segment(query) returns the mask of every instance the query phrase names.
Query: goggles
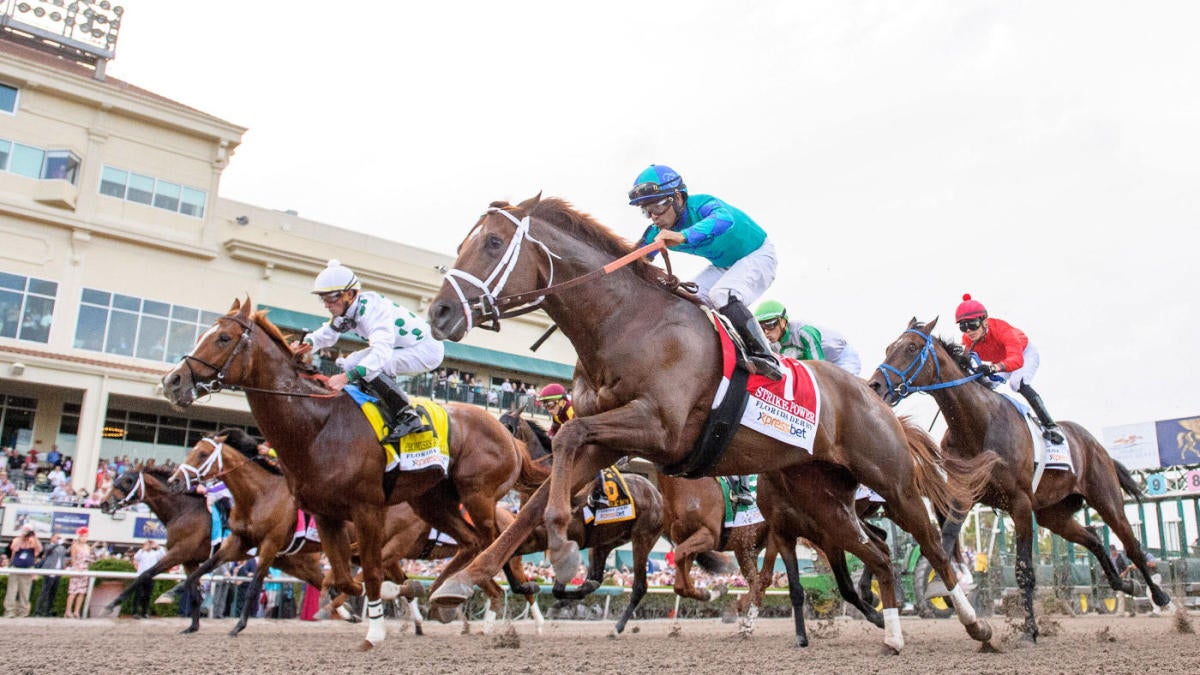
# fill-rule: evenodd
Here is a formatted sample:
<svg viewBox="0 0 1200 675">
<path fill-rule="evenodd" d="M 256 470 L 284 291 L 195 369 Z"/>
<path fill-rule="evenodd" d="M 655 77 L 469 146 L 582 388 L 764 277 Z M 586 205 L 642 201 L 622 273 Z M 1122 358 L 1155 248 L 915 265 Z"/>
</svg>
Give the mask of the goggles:
<svg viewBox="0 0 1200 675">
<path fill-rule="evenodd" d="M 668 196 L 661 199 L 642 206 L 641 211 L 646 218 L 651 218 L 660 216 L 672 207 L 672 196 Z"/>
<path fill-rule="evenodd" d="M 771 330 L 780 327 L 784 321 L 783 317 L 778 317 L 773 319 L 765 320 L 759 322 L 761 328 L 765 331 Z"/>
<path fill-rule="evenodd" d="M 668 194 L 658 183 L 652 182 L 636 184 L 629 192 L 628 196 L 631 203 L 635 203 L 656 197 Z"/>
<path fill-rule="evenodd" d="M 340 299 L 345 290 L 339 290 L 337 291 L 331 291 L 319 293 L 316 294 L 324 304 L 329 304 L 335 302 Z"/>
<path fill-rule="evenodd" d="M 970 332 L 979 329 L 983 323 L 983 319 L 971 319 L 958 322 L 958 326 L 961 332 Z"/>
</svg>

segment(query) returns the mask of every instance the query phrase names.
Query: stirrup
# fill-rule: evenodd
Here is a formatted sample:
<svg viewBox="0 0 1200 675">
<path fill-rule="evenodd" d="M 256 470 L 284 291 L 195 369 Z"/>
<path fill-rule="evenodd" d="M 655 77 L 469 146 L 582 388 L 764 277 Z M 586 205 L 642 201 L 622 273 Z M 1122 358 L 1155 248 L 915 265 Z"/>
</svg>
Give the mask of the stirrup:
<svg viewBox="0 0 1200 675">
<path fill-rule="evenodd" d="M 1043 438 L 1050 443 L 1054 445 L 1060 445 L 1066 440 L 1056 423 L 1055 425 L 1045 427 L 1043 430 Z"/>
<path fill-rule="evenodd" d="M 755 502 L 753 495 L 743 492 L 733 492 L 730 496 L 731 501 L 736 504 L 747 505 L 753 505 Z"/>
<path fill-rule="evenodd" d="M 383 439 L 383 444 L 391 444 L 397 442 L 404 437 L 412 433 L 425 430 L 425 424 L 415 410 L 409 409 L 409 411 L 400 415 L 388 436 Z"/>
<path fill-rule="evenodd" d="M 780 365 L 776 359 L 759 355 L 747 354 L 747 363 L 752 374 L 763 376 L 773 381 L 777 381 L 781 379 L 783 374 Z"/>
</svg>

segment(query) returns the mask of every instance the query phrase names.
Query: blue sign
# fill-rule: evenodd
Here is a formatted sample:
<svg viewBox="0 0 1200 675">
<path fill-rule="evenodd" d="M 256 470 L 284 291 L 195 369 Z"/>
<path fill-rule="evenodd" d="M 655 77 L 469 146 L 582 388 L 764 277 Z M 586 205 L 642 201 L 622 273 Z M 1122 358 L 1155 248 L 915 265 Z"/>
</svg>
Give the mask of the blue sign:
<svg viewBox="0 0 1200 675">
<path fill-rule="evenodd" d="M 135 537 L 164 540 L 168 537 L 165 525 L 158 518 L 148 517 L 137 517 L 135 521 L 133 533 Z"/>
<path fill-rule="evenodd" d="M 1155 422 L 1160 460 L 1163 467 L 1200 464 L 1200 417 L 1195 416 Z"/>
<path fill-rule="evenodd" d="M 64 535 L 70 537 L 74 537 L 79 527 L 89 527 L 90 515 L 86 513 L 75 513 L 55 511 L 53 515 L 52 528 L 52 533 Z"/>
</svg>

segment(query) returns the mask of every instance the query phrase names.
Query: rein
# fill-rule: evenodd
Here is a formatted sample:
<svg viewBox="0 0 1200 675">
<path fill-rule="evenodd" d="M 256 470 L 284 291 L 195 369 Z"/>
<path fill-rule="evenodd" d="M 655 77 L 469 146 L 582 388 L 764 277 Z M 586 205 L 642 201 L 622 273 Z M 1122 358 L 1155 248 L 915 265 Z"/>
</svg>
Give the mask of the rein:
<svg viewBox="0 0 1200 675">
<path fill-rule="evenodd" d="M 293 392 L 261 388 L 244 385 L 226 385 L 224 380 L 229 367 L 237 356 L 251 344 L 253 322 L 243 322 L 239 317 L 227 315 L 217 319 L 217 321 L 226 320 L 232 321 L 243 328 L 237 344 L 220 367 L 214 365 L 190 353 L 184 356 L 182 360 L 188 369 L 193 383 L 193 390 L 197 396 L 210 395 L 224 390 L 250 392 L 281 396 L 308 398 L 333 398 L 341 395 L 340 390 L 327 393 Z M 193 361 L 212 370 L 214 374 L 211 379 L 205 382 L 200 380 L 192 366 Z"/>
<path fill-rule="evenodd" d="M 934 391 L 954 387 L 980 379 L 985 373 L 976 373 L 944 383 L 940 372 L 940 364 L 936 356 L 932 335 L 910 328 L 904 332 L 914 334 L 922 338 L 926 344 L 908 366 L 900 370 L 886 363 L 881 364 L 877 367 L 883 375 L 889 391 L 897 397 L 895 404 L 913 393 Z M 916 385 L 912 383 L 931 359 L 935 369 L 935 383 L 930 385 Z M 893 374 L 897 380 L 893 383 Z"/>
<path fill-rule="evenodd" d="M 643 246 L 600 268 L 554 285 L 554 260 L 562 258 L 529 234 L 531 220 L 529 214 L 519 220 L 505 209 L 492 206 L 487 213 L 498 213 L 506 217 L 517 227 L 504 254 L 484 281 L 470 273 L 454 267 L 446 273 L 446 280 L 454 290 L 463 308 L 468 332 L 474 325 L 474 311 L 479 311 L 479 328 L 499 332 L 499 320 L 519 316 L 537 310 L 547 295 L 551 295 L 609 274 L 647 255 L 662 251 L 670 286 L 694 292 L 694 284 L 679 283 L 673 276 L 665 243 L 659 241 Z M 514 270 L 525 240 L 535 243 L 545 255 L 549 266 L 549 280 L 545 287 L 519 294 L 501 295 L 509 277 Z M 472 301 L 465 296 L 461 281 L 481 291 L 480 295 Z M 538 346 L 550 335 L 549 331 L 536 345 Z"/>
</svg>

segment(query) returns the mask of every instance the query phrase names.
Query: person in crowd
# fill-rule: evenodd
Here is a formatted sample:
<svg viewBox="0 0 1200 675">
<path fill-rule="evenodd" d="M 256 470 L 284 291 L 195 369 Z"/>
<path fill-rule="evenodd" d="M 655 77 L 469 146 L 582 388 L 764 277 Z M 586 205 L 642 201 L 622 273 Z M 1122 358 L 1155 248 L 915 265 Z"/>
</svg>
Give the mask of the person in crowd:
<svg viewBox="0 0 1200 675">
<path fill-rule="evenodd" d="M 54 533 L 44 548 L 42 556 L 37 565 L 42 570 L 61 570 L 64 566 L 67 554 L 67 548 L 62 542 L 61 534 Z M 43 574 L 43 581 L 39 595 L 34 607 L 34 616 L 48 617 L 53 616 L 53 606 L 60 580 L 60 576 L 51 574 Z"/>
<path fill-rule="evenodd" d="M 1049 413 L 1040 395 L 1032 388 L 1031 383 L 1040 365 L 1040 356 L 1038 350 L 1023 332 L 1005 321 L 989 316 L 985 306 L 964 293 L 962 302 L 957 306 L 955 317 L 962 335 L 962 342 L 967 352 L 975 352 L 982 361 L 976 371 L 1007 381 L 1012 389 L 1026 399 L 1042 425 L 1045 439 L 1053 444 L 1061 444 L 1064 439 L 1056 423 Z"/>
<path fill-rule="evenodd" d="M 34 569 L 43 548 L 32 525 L 26 524 L 21 529 L 20 534 L 9 544 L 10 567 L 21 569 Z M 5 617 L 25 617 L 29 615 L 31 602 L 30 593 L 33 581 L 33 574 L 9 574 L 4 604 Z"/>
<path fill-rule="evenodd" d="M 778 300 L 765 300 L 755 307 L 755 316 L 768 339 L 772 344 L 772 349 L 781 355 L 801 360 L 827 360 L 854 375 L 859 375 L 861 371 L 861 362 L 858 354 L 841 333 L 826 327 L 818 327 L 801 320 L 789 318 L 786 307 Z"/>
<path fill-rule="evenodd" d="M 411 311 L 374 292 L 361 290 L 361 283 L 355 274 L 337 260 L 330 260 L 327 267 L 317 276 L 312 292 L 319 296 L 332 320 L 306 336 L 302 344 L 293 344 L 293 350 L 299 353 L 331 347 L 348 331 L 368 341 L 368 346 L 338 360 L 338 366 L 344 371 L 328 378 L 329 387 L 340 391 L 353 377 L 366 383 L 366 389 L 382 399 L 392 416 L 391 432 L 382 442 L 394 443 L 407 434 L 424 428 L 424 423 L 395 380 L 396 376 L 422 374 L 437 369 L 444 357 L 444 345 L 432 337 L 428 324 Z"/>
<path fill-rule="evenodd" d="M 160 546 L 157 540 L 149 539 L 143 543 L 142 548 L 135 553 L 133 557 L 136 568 L 137 574 L 145 573 L 159 563 L 166 554 L 165 549 Z M 134 593 L 133 614 L 134 618 L 141 619 L 150 618 L 150 598 L 154 584 L 154 579 L 148 579 L 139 584 Z"/>
<path fill-rule="evenodd" d="M 7 471 L 0 470 L 0 501 L 6 498 L 11 498 L 16 499 L 18 496 L 18 490 L 15 484 L 9 480 Z"/>
<path fill-rule="evenodd" d="M 48 479 L 55 488 L 66 485 L 68 481 L 65 473 L 62 468 L 61 464 L 55 463 L 48 475 Z"/>
<path fill-rule="evenodd" d="M 49 453 L 47 453 L 45 461 L 51 466 L 55 466 L 59 465 L 62 459 L 62 456 L 58 448 L 57 444 L 53 444 Z"/>
<path fill-rule="evenodd" d="M 76 530 L 76 537 L 69 550 L 69 569 L 76 571 L 86 571 L 95 558 L 92 549 L 88 543 L 88 537 L 89 531 L 87 527 L 81 527 Z M 88 588 L 88 578 L 81 576 L 70 577 L 65 613 L 64 618 L 83 618 L 82 613 L 84 601 Z"/>
<path fill-rule="evenodd" d="M 74 461 L 72 457 L 65 457 L 62 461 L 62 467 L 64 474 L 69 478 L 72 474 L 74 465 Z"/>
<path fill-rule="evenodd" d="M 760 297 L 775 279 L 777 262 L 774 245 L 761 227 L 744 212 L 711 195 L 690 194 L 681 176 L 667 165 L 651 165 L 636 176 L 628 196 L 630 205 L 638 207 L 651 222 L 642 237 L 641 243 L 662 242 L 673 249 L 705 258 L 710 264 L 694 280 L 703 299 L 729 319 L 746 345 L 751 364 L 757 374 L 776 380 L 782 375 L 769 343 L 748 307 Z"/>
</svg>

